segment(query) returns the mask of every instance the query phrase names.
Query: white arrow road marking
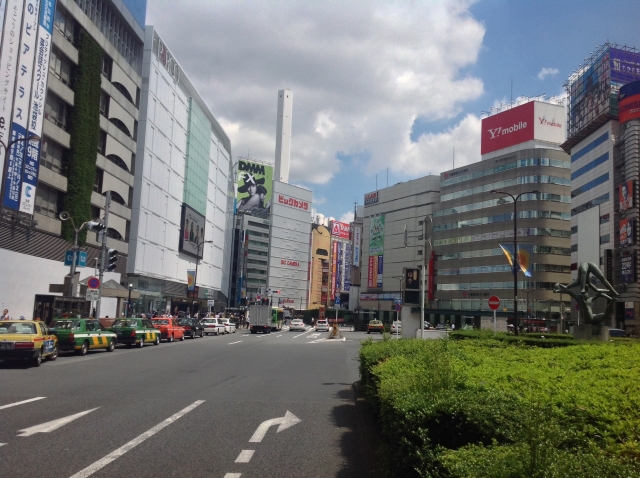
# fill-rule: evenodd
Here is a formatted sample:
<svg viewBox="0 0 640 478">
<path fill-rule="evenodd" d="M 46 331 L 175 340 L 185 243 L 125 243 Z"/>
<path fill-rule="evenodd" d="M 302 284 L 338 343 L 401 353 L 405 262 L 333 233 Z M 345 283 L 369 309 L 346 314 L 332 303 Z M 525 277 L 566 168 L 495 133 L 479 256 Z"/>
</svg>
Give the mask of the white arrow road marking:
<svg viewBox="0 0 640 478">
<path fill-rule="evenodd" d="M 269 428 L 274 425 L 279 425 L 276 434 L 302 421 L 287 410 L 285 416 L 264 421 L 259 426 L 249 441 L 251 443 L 260 443 L 264 437 Z"/>
<path fill-rule="evenodd" d="M 236 458 L 235 463 L 249 463 L 252 457 L 255 452 L 255 450 L 242 450 L 238 457 Z"/>
<path fill-rule="evenodd" d="M 242 342 L 242 340 L 234 342 L 227 344 L 230 345 L 236 344 Z"/>
<path fill-rule="evenodd" d="M 126 453 L 158 432 L 191 411 L 204 402 L 204 400 L 198 400 L 165 420 L 104 457 L 96 462 L 75 474 L 70 478 L 86 478 Z"/>
<path fill-rule="evenodd" d="M 224 476 L 224 478 L 241 478 L 241 473 L 226 473 Z"/>
<path fill-rule="evenodd" d="M 12 407 L 39 400 L 47 398 L 45 397 L 37 397 L 30 399 L 1 406 L 0 405 L 0 409 L 4 409 Z"/>
<path fill-rule="evenodd" d="M 48 433 L 57 429 L 75 420 L 96 410 L 101 407 L 99 407 L 65 417 L 47 422 L 42 424 L 27 428 L 19 431 L 22 434 L 16 435 L 23 437 L 30 436 L 36 433 Z"/>
<path fill-rule="evenodd" d="M 6 445 L 6 443 L 0 443 L 0 447 Z"/>
</svg>

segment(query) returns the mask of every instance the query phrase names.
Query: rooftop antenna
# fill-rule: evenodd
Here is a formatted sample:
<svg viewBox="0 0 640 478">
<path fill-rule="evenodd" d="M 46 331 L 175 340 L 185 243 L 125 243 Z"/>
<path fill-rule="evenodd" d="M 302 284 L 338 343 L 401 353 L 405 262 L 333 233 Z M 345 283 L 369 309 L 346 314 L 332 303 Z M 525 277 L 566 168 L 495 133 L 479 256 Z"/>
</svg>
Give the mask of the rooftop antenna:
<svg viewBox="0 0 640 478">
<path fill-rule="evenodd" d="M 357 218 L 357 205 L 358 203 L 356 199 L 354 197 L 354 222 Z"/>
</svg>

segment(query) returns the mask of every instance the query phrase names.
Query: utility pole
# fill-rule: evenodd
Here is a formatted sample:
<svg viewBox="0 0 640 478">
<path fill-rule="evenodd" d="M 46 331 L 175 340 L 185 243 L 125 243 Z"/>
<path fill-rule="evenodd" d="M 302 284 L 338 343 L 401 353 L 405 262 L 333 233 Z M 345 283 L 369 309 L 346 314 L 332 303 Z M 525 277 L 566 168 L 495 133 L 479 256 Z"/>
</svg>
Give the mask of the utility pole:
<svg viewBox="0 0 640 478">
<path fill-rule="evenodd" d="M 111 199 L 111 192 L 107 190 L 106 195 L 105 204 L 104 227 L 102 231 L 102 244 L 100 254 L 100 260 L 99 277 L 100 285 L 98 291 L 98 298 L 96 308 L 96 319 L 100 319 L 102 291 L 103 285 L 104 272 L 106 268 L 107 235 L 109 211 Z"/>
</svg>

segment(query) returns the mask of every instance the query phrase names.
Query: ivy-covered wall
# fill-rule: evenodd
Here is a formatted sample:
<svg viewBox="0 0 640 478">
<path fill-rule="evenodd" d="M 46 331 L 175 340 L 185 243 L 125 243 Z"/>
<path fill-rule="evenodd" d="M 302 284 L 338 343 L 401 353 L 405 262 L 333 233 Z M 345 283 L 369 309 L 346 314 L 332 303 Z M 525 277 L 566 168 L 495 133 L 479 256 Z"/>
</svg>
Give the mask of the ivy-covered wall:
<svg viewBox="0 0 640 478">
<path fill-rule="evenodd" d="M 68 163 L 68 185 L 67 192 L 64 202 L 64 208 L 70 215 L 78 226 L 84 222 L 91 219 L 91 200 L 96 170 L 96 160 L 100 136 L 100 115 L 101 75 L 104 53 L 101 47 L 87 34 L 83 32 L 80 42 L 77 73 L 74 91 L 74 107 L 71 120 L 70 141 L 70 151 Z M 74 231 L 70 221 L 63 221 L 62 226 L 62 237 L 70 241 L 74 241 Z M 86 229 L 79 235 L 79 244 L 84 244 L 86 240 Z"/>
</svg>

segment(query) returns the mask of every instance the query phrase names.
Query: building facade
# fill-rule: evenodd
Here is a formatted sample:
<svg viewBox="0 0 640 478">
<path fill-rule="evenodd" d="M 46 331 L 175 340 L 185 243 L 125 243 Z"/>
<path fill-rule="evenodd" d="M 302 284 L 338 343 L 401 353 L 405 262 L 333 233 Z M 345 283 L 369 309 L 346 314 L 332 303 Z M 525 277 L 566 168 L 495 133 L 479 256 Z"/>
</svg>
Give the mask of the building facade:
<svg viewBox="0 0 640 478">
<path fill-rule="evenodd" d="M 231 259 L 233 194 L 231 148 L 229 139 L 153 26 L 146 26 L 145 33 L 139 132 L 131 228 L 130 257 L 127 270 L 130 282 L 142 295 L 134 306 L 134 312 L 178 312 L 195 313 L 227 306 Z"/>
<path fill-rule="evenodd" d="M 331 281 L 330 267 L 331 265 L 330 259 L 331 243 L 330 232 L 328 228 L 322 224 L 315 222 L 312 225 L 312 246 L 310 268 L 309 301 L 308 309 L 316 309 L 323 305 L 328 307 L 328 300 Z"/>
<path fill-rule="evenodd" d="M 68 288 L 62 285 L 70 268 L 64 266 L 65 251 L 71 248 L 74 232 L 64 228 L 58 214 L 67 208 L 78 226 L 87 220 L 104 217 L 105 192 L 110 191 L 112 197 L 107 246 L 118 251 L 119 259 L 116 270 L 105 275 L 105 281 L 111 280 L 118 285 L 126 268 L 131 214 L 131 204 L 138 131 L 140 91 L 142 76 L 143 28 L 120 0 L 56 0 L 54 9 L 44 111 L 33 215 L 16 212 L 3 206 L 0 221 L 0 260 L 8 270 L 21 270 L 20 274 L 0 279 L 1 300 L 14 316 L 49 319 L 64 312 L 90 314 L 90 304 L 83 297 L 69 298 Z M 88 233 L 81 250 L 87 254 L 86 267 L 78 267 L 76 272 L 81 281 L 94 274 L 100 246 L 95 233 Z M 123 310 L 122 291 L 103 292 L 102 314 L 114 316 Z M 78 87 L 99 100 L 99 118 L 83 118 L 83 97 L 76 97 Z M 82 156 L 74 153 L 84 133 L 99 137 L 96 156 Z M 143 13 L 146 7 L 146 1 L 129 0 Z M 96 126 L 90 132 L 77 127 L 85 122 Z M 86 183 L 92 184 L 92 191 L 85 191 Z M 84 171 L 83 175 L 72 173 L 79 168 Z M 80 295 L 83 288 L 77 287 L 75 295 Z M 3 45 L 3 52 L 7 51 L 8 43 Z M 89 75 L 92 81 L 81 80 Z"/>
</svg>

